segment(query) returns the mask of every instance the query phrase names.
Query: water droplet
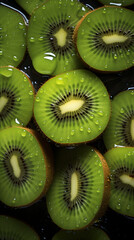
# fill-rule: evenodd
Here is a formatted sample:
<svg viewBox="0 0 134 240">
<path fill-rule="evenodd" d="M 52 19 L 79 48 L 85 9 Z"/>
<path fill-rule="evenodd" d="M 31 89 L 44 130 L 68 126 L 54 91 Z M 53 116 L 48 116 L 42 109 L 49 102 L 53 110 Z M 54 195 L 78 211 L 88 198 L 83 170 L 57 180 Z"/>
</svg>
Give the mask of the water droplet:
<svg viewBox="0 0 134 240">
<path fill-rule="evenodd" d="M 106 63 L 104 67 L 106 70 L 108 67 L 108 65 Z"/>
<path fill-rule="evenodd" d="M 104 115 L 103 111 L 99 111 L 98 114 L 99 116 L 103 116 Z"/>
<path fill-rule="evenodd" d="M 92 118 L 95 116 L 91 115 L 89 117 L 90 119 L 94 119 Z"/>
<path fill-rule="evenodd" d="M 86 217 L 82 220 L 86 223 L 88 219 L 86 218 L 88 217 Z"/>
<path fill-rule="evenodd" d="M 12 201 L 13 205 L 16 201 L 16 198 L 14 197 Z"/>
<path fill-rule="evenodd" d="M 82 83 L 84 82 L 84 78 L 82 77 L 80 80 L 81 84 Z"/>
<path fill-rule="evenodd" d="M 128 204 L 126 209 L 129 211 L 130 209 L 130 204 Z"/>
<path fill-rule="evenodd" d="M 18 57 L 17 56 L 13 56 L 13 59 L 16 63 L 18 61 Z"/>
<path fill-rule="evenodd" d="M 59 78 L 56 80 L 56 84 L 59 85 L 64 85 L 64 81 L 63 78 Z"/>
<path fill-rule="evenodd" d="M 13 68 L 7 68 L 3 67 L 5 68 L 0 68 L 0 74 L 8 78 L 9 77 L 11 77 L 13 73 Z"/>
<path fill-rule="evenodd" d="M 38 156 L 38 151 L 36 151 L 35 156 Z"/>
<path fill-rule="evenodd" d="M 3 54 L 3 51 L 1 49 L 0 51 L 0 56 L 4 55 Z"/>
<path fill-rule="evenodd" d="M 71 136 L 73 136 L 75 131 L 73 130 L 71 130 Z"/>
<path fill-rule="evenodd" d="M 100 132 L 102 129 L 102 127 L 100 125 L 98 129 Z"/>
<path fill-rule="evenodd" d="M 116 208 L 118 211 L 121 207 L 121 204 L 119 203 L 117 203 Z"/>
<path fill-rule="evenodd" d="M 80 128 L 81 133 L 82 132 L 83 132 L 84 129 L 82 125 Z"/>
<path fill-rule="evenodd" d="M 26 137 L 27 132 L 25 131 L 27 130 L 23 130 L 21 133 L 22 138 L 23 137 Z"/>
<path fill-rule="evenodd" d="M 104 15 L 106 12 L 106 8 L 104 8 L 103 11 Z"/>
<path fill-rule="evenodd" d="M 42 186 L 43 184 L 43 182 L 41 180 L 38 184 L 38 186 Z"/>
<path fill-rule="evenodd" d="M 19 29 L 22 30 L 24 26 L 25 25 L 21 22 L 19 22 Z"/>
<path fill-rule="evenodd" d="M 84 35 L 85 33 L 85 29 L 82 29 L 81 31 L 81 35 Z"/>
<path fill-rule="evenodd" d="M 19 97 L 15 100 L 18 102 L 22 101 L 21 100 L 21 98 Z"/>
<path fill-rule="evenodd" d="M 62 136 L 60 139 L 60 142 L 64 141 L 63 140 Z"/>
<path fill-rule="evenodd" d="M 87 19 L 88 24 L 89 22 L 90 24 L 90 20 L 91 21 L 89 17 Z"/>
<path fill-rule="evenodd" d="M 31 136 L 30 135 L 30 139 L 29 137 L 30 141 L 33 141 L 33 138 L 35 137 Z"/>
<path fill-rule="evenodd" d="M 114 59 L 117 60 L 118 56 L 117 58 L 117 54 L 114 54 Z"/>
<path fill-rule="evenodd" d="M 133 94 L 134 96 L 134 91 L 133 90 L 130 92 L 132 96 Z"/>
<path fill-rule="evenodd" d="M 33 91 L 31 89 L 29 92 L 30 97 L 31 96 L 33 95 Z"/>
<path fill-rule="evenodd" d="M 134 60 L 132 60 L 132 64 L 134 64 Z"/>
<path fill-rule="evenodd" d="M 89 133 L 91 133 L 91 128 L 88 128 L 87 131 Z"/>
<path fill-rule="evenodd" d="M 105 93 L 103 93 L 103 97 L 106 97 L 108 95 Z"/>
<path fill-rule="evenodd" d="M 43 41 L 44 37 L 42 36 L 41 35 L 38 39 L 39 41 Z"/>
<path fill-rule="evenodd" d="M 73 7 L 74 3 L 75 5 L 74 0 L 71 0 L 71 4 Z"/>
<path fill-rule="evenodd" d="M 24 77 L 24 82 L 28 81 L 27 80 L 27 77 L 25 75 Z"/>
<path fill-rule="evenodd" d="M 39 102 L 40 102 L 40 97 L 36 96 L 36 100 L 34 101 Z"/>
<path fill-rule="evenodd" d="M 100 193 L 101 192 L 100 189 L 96 189 L 98 190 L 95 192 Z"/>
<path fill-rule="evenodd" d="M 46 8 L 45 4 L 44 6 L 43 4 L 42 9 L 45 10 Z"/>
<path fill-rule="evenodd" d="M 68 67 L 69 62 L 67 59 L 65 62 L 66 67 L 67 65 Z"/>
<path fill-rule="evenodd" d="M 97 121 L 96 119 L 95 124 L 98 125 L 99 123 L 98 119 Z"/>
<path fill-rule="evenodd" d="M 30 37 L 29 41 L 32 43 L 35 42 L 35 38 L 34 37 Z"/>
<path fill-rule="evenodd" d="M 122 108 L 119 110 L 121 111 L 119 112 L 123 114 L 125 112 L 124 108 Z"/>
<path fill-rule="evenodd" d="M 71 139 L 70 138 L 70 136 L 67 136 L 67 140 Z"/>
</svg>

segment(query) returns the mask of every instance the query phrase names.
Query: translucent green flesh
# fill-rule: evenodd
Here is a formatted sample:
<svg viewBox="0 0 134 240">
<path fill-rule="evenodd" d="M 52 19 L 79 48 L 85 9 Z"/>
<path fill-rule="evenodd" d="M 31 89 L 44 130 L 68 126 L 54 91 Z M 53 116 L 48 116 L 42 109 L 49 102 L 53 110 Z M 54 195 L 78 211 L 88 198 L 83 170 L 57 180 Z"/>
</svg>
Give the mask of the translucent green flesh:
<svg viewBox="0 0 134 240">
<path fill-rule="evenodd" d="M 130 5 L 134 3 L 134 1 L 132 0 L 124 0 L 126 1 L 122 0 L 112 0 L 114 1 L 110 0 L 98 0 L 105 5 L 111 5 L 124 6 Z"/>
<path fill-rule="evenodd" d="M 133 38 L 134 30 L 134 14 L 132 10 L 125 9 L 118 7 L 103 7 L 94 11 L 87 15 L 87 16 L 82 22 L 78 30 L 77 41 L 77 48 L 80 55 L 83 60 L 91 67 L 98 70 L 103 71 L 119 71 L 124 70 L 134 65 L 134 42 Z M 109 36 L 110 41 L 113 34 L 114 36 L 110 44 L 104 41 L 103 37 Z M 122 42 L 122 36 L 126 36 L 128 38 Z"/>
<path fill-rule="evenodd" d="M 2 215 L 0 215 L 0 239 L 4 239 L 6 240 L 10 239 L 17 240 L 27 240 L 25 239 L 34 240 L 39 240 L 39 238 L 38 236 L 29 226 L 22 222 L 18 220 L 11 217 L 6 216 Z"/>
<path fill-rule="evenodd" d="M 0 112 L 0 129 L 2 129 L 9 126 L 19 125 L 24 126 L 29 122 L 32 116 L 33 112 L 34 91 L 32 85 L 25 74 L 17 69 L 12 67 L 0 67 L 0 101 L 2 102 L 1 98 L 6 98 L 7 102 L 3 107 Z"/>
<path fill-rule="evenodd" d="M 16 0 L 16 1 L 27 13 L 32 14 L 32 12 L 33 12 L 35 8 L 40 7 L 38 6 L 42 5 L 43 2 L 45 2 L 45 0 L 24 0 L 26 1 L 22 0 Z"/>
<path fill-rule="evenodd" d="M 72 240 L 88 240 L 86 239 L 95 240 L 109 240 L 109 238 L 103 230 L 96 227 L 89 227 L 89 228 L 85 230 L 73 231 L 68 231 L 62 230 L 55 234 L 55 236 L 51 239 L 54 240 L 69 240 L 67 239 Z"/>
<path fill-rule="evenodd" d="M 51 139 L 56 142 L 63 143 L 71 143 L 84 142 L 89 141 L 97 137 L 105 128 L 109 120 L 110 114 L 110 102 L 108 94 L 103 84 L 97 76 L 90 72 L 86 70 L 75 70 L 77 71 L 68 72 L 50 79 L 41 87 L 36 96 L 34 107 L 34 115 L 37 122 L 42 131 Z M 60 111 L 60 105 L 63 105 L 67 102 L 71 101 L 73 99 L 79 100 L 83 99 L 84 103 L 82 107 L 71 112 L 69 109 L 64 115 Z"/>
<path fill-rule="evenodd" d="M 104 156 L 105 157 L 111 172 L 111 186 L 110 199 L 109 206 L 115 211 L 125 215 L 134 217 L 134 187 L 133 187 L 129 184 L 124 183 L 120 180 L 120 176 L 125 175 L 129 176 L 134 179 L 134 148 L 132 147 L 128 147 L 122 148 L 124 147 L 120 148 L 115 148 L 108 151 Z"/>
<path fill-rule="evenodd" d="M 86 12 L 91 10 L 81 3 L 75 0 L 65 0 L 59 1 L 55 0 L 53 1 L 51 0 L 46 2 L 43 6 L 39 7 L 32 15 L 30 20 L 29 25 L 27 37 L 28 50 L 31 57 L 34 68 L 41 74 L 56 75 L 63 72 L 74 69 L 81 68 L 82 64 L 75 49 L 75 47 L 72 38 L 74 28 L 79 20 Z M 57 33 L 62 29 L 66 32 L 65 37 L 63 34 L 59 34 L 58 37 L 59 40 L 63 39 L 65 43 L 61 46 L 58 42 L 56 33 Z"/>
<path fill-rule="evenodd" d="M 129 91 L 124 91 L 119 94 L 116 96 L 115 97 L 112 102 L 112 112 L 111 116 L 107 129 L 105 130 L 104 137 L 104 142 L 107 148 L 108 149 L 118 146 L 134 146 L 134 141 L 133 137 L 134 127 L 133 123 L 134 115 L 134 91 L 132 90 L 127 90 Z"/>
<path fill-rule="evenodd" d="M 67 150 L 62 150 L 57 157 L 57 161 L 55 174 L 53 182 L 48 193 L 46 197 L 48 210 L 51 217 L 54 222 L 59 226 L 64 229 L 78 229 L 83 227 L 89 224 L 93 220 L 101 205 L 102 200 L 104 191 L 104 176 L 102 164 L 98 156 L 93 149 L 88 146 L 83 146 L 77 149 Z M 76 198 L 73 200 L 71 200 L 71 178 L 72 174 L 77 171 L 78 172 L 79 178 L 78 182 L 79 188 Z M 63 153 L 64 155 L 64 162 L 63 159 Z"/>
<path fill-rule="evenodd" d="M 0 131 L 0 143 L 1 141 L 0 150 L 0 193 L 1 191 L 0 198 L 1 201 L 9 206 L 14 206 L 14 207 L 27 205 L 38 199 L 43 191 L 46 180 L 46 168 L 44 159 L 43 154 L 40 148 L 39 144 L 33 135 L 26 130 L 22 128 L 11 127 Z M 21 157 L 18 157 L 18 164 L 21 171 L 20 177 L 16 177 L 14 173 L 14 168 L 11 164 L 11 157 L 13 154 Z"/>
<path fill-rule="evenodd" d="M 4 66 L 11 65 L 17 67 L 19 64 L 22 60 L 24 56 L 26 48 L 26 28 L 24 20 L 22 16 L 17 12 L 7 7 L 0 5 L 0 17 L 1 15 L 0 22 L 0 37 L 1 35 L 0 42 L 0 66 Z"/>
</svg>

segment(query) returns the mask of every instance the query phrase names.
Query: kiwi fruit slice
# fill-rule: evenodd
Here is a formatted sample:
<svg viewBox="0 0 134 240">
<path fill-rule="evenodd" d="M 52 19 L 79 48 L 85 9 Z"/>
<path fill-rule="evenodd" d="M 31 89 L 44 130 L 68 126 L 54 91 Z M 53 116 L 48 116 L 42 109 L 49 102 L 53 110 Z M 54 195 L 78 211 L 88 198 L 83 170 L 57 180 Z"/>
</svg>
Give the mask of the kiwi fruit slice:
<svg viewBox="0 0 134 240">
<path fill-rule="evenodd" d="M 23 59 L 25 53 L 26 47 L 26 27 L 25 22 L 21 14 L 18 12 L 10 8 L 3 5 L 0 5 L 0 66 L 4 66 L 11 65 L 15 67 L 17 67 Z"/>
<path fill-rule="evenodd" d="M 126 6 L 134 4 L 134 1 L 132 0 L 112 0 L 114 1 L 110 0 L 100 0 L 98 1 L 105 5 L 113 5 L 122 6 Z"/>
<path fill-rule="evenodd" d="M 61 228 L 67 230 L 75 230 L 83 228 L 92 223 L 102 214 L 104 213 L 107 206 L 108 201 L 109 197 L 109 170 L 106 162 L 101 154 L 96 150 L 89 146 L 85 145 L 80 146 L 75 148 L 61 149 L 57 152 L 56 156 L 55 173 L 53 181 L 46 195 L 46 201 L 49 214 L 54 223 Z"/>
<path fill-rule="evenodd" d="M 53 238 L 51 239 L 54 240 L 64 240 L 62 239 L 67 240 L 88 240 L 86 239 L 93 240 L 110 240 L 110 239 L 106 233 L 100 228 L 93 226 L 91 226 L 86 229 L 77 231 L 61 230 L 55 234 Z"/>
<path fill-rule="evenodd" d="M 134 146 L 134 89 L 130 89 L 121 92 L 116 95 L 112 101 L 112 112 L 110 120 L 108 125 L 103 135 L 105 145 L 107 148 L 108 149 L 119 146 Z"/>
<path fill-rule="evenodd" d="M 3 215 L 0 215 L 0 239 L 3 240 L 11 240 L 9 239 L 18 240 L 38 240 L 40 239 L 37 233 L 28 225 L 22 221 L 12 217 Z"/>
<path fill-rule="evenodd" d="M 36 71 L 42 74 L 55 75 L 59 74 L 63 72 L 79 68 L 82 66 L 82 63 L 75 48 L 72 37 L 74 29 L 77 23 L 86 12 L 90 10 L 88 7 L 76 0 L 59 0 L 61 1 L 53 0 L 48 0 L 41 6 L 35 10 L 30 19 L 29 24 L 27 35 L 27 40 L 28 50 L 34 67 Z"/>
<path fill-rule="evenodd" d="M 105 6 L 94 10 L 89 13 L 85 15 L 85 17 L 80 20 L 74 32 L 74 37 L 76 44 L 77 49 L 83 61 L 90 67 L 96 70 L 104 72 L 115 72 L 122 71 L 134 66 L 134 43 L 133 39 L 134 35 L 134 12 L 131 10 L 119 7 L 113 6 Z"/>
<path fill-rule="evenodd" d="M 115 211 L 121 214 L 129 216 L 134 217 L 134 147 L 118 147 L 116 148 L 111 149 L 107 152 L 106 152 L 104 156 L 107 162 L 110 169 L 111 179 L 111 188 L 109 206 Z"/>
<path fill-rule="evenodd" d="M 44 1 L 45 3 L 45 0 L 16 0 L 16 1 L 27 13 L 31 15 L 34 9 L 38 7 L 43 4 Z"/>
<path fill-rule="evenodd" d="M 32 130 L 26 128 L 18 127 L 10 127 L 12 128 L 7 128 L 0 131 L 0 140 L 1 144 L 0 145 L 0 200 L 8 206 L 13 207 L 27 206 L 32 204 L 43 196 L 46 192 L 49 186 L 50 182 L 52 178 L 51 157 L 51 153 L 48 152 L 48 145 L 44 144 L 42 147 L 35 134 Z"/>
<path fill-rule="evenodd" d="M 25 73 L 16 68 L 8 66 L 6 67 L 0 67 L 0 129 L 6 128 L 6 127 L 15 125 L 26 126 L 27 124 L 30 120 L 33 114 L 34 93 L 34 89 L 32 84 L 30 80 Z"/>
<path fill-rule="evenodd" d="M 94 139 L 103 132 L 107 125 L 110 117 L 111 107 L 109 96 L 107 91 L 104 85 L 100 79 L 93 73 L 88 70 L 75 70 L 69 72 L 58 75 L 50 79 L 44 83 L 38 91 L 35 99 L 34 108 L 34 116 L 37 123 L 46 136 L 55 142 L 63 144 L 70 144 L 77 143 L 86 142 L 90 141 Z"/>
</svg>

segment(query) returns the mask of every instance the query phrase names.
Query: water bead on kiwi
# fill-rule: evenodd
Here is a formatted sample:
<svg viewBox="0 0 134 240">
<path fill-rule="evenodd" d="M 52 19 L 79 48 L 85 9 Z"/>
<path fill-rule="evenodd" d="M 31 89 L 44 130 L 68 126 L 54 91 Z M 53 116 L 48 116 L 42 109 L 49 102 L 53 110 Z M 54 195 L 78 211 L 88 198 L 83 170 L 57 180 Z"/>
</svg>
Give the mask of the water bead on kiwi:
<svg viewBox="0 0 134 240">
<path fill-rule="evenodd" d="M 91 224 L 102 215 L 103 215 L 107 207 L 108 202 L 109 198 L 109 171 L 107 164 L 102 155 L 91 147 L 86 145 L 82 145 L 76 148 L 68 149 L 59 149 L 55 157 L 56 162 L 54 179 L 46 195 L 46 199 L 48 211 L 54 223 L 63 229 L 70 230 L 77 230 L 85 227 Z"/>
<path fill-rule="evenodd" d="M 31 16 L 29 23 L 28 31 L 27 36 L 27 40 L 28 50 L 34 67 L 36 71 L 42 74 L 55 75 L 70 70 L 80 68 L 82 65 L 82 63 L 75 48 L 72 38 L 73 32 L 76 25 L 79 20 L 84 14 L 90 10 L 88 7 L 76 0 L 59 0 L 61 1 L 53 0 L 45 1 L 44 4 L 35 10 Z"/>
<path fill-rule="evenodd" d="M 25 22 L 21 14 L 18 12 L 10 8 L 3 5 L 0 5 L 0 66 L 4 66 L 11 65 L 15 67 L 18 66 L 23 59 L 25 53 L 26 47 L 26 27 Z"/>
<path fill-rule="evenodd" d="M 107 149 L 109 149 L 113 147 L 124 146 L 134 146 L 134 90 L 132 89 L 124 91 L 123 91 L 118 94 L 113 98 L 112 103 L 112 112 L 110 120 L 106 130 L 105 131 L 103 136 L 105 145 L 106 145 Z"/>
<path fill-rule="evenodd" d="M 34 106 L 34 116 L 37 123 L 44 134 L 53 141 L 57 143 L 64 144 L 70 144 L 86 142 L 93 140 L 103 132 L 107 125 L 110 117 L 111 107 L 109 96 L 107 91 L 104 85 L 100 79 L 93 73 L 87 70 L 76 70 L 61 74 L 50 79 L 44 83 L 38 91 L 36 95 Z"/>
<path fill-rule="evenodd" d="M 35 133 L 31 130 L 26 128 L 18 127 L 10 127 L 12 128 L 7 128 L 0 131 L 0 184 L 0 200 L 5 204 L 11 207 L 15 207 L 28 206 L 32 204 L 45 195 L 46 191 L 47 191 L 52 180 L 53 172 L 52 167 L 52 157 L 51 150 L 48 152 L 49 147 L 47 143 L 44 142 L 43 147 Z"/>
<path fill-rule="evenodd" d="M 1 240 L 3 239 L 8 240 L 6 239 L 21 240 L 27 240 L 25 239 L 32 240 L 38 240 L 40 239 L 38 235 L 30 226 L 23 222 L 15 218 L 8 216 L 4 215 L 0 215 L 0 238 Z"/>
<path fill-rule="evenodd" d="M 108 164 L 110 170 L 111 188 L 109 206 L 115 211 L 121 214 L 129 216 L 134 217 L 134 147 L 119 147 L 111 149 L 107 152 L 106 152 L 104 156 Z"/>
<path fill-rule="evenodd" d="M 77 49 L 83 61 L 90 67 L 96 70 L 107 72 L 115 72 L 122 71 L 134 66 L 134 12 L 131 10 L 119 7 L 111 6 L 105 6 L 94 10 L 87 14 L 80 21 L 76 27 L 74 37 L 76 44 Z"/>
<path fill-rule="evenodd" d="M 6 128 L 6 127 L 15 125 L 26 126 L 30 120 L 33 114 L 34 93 L 34 89 L 30 80 L 25 73 L 16 68 L 9 66 L 5 67 L 0 67 L 0 129 Z"/>
<path fill-rule="evenodd" d="M 113 5 L 122 6 L 126 6 L 134 4 L 134 1 L 132 0 L 100 0 L 98 1 L 105 5 Z"/>
</svg>

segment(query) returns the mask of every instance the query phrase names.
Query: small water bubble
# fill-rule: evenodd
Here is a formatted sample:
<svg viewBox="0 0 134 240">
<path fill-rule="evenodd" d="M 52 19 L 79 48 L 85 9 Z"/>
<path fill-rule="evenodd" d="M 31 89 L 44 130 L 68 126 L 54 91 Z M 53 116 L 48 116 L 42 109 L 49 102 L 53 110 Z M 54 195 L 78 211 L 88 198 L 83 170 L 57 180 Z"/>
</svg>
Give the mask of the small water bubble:
<svg viewBox="0 0 134 240">
<path fill-rule="evenodd" d="M 74 2 L 74 0 L 71 0 L 71 5 L 72 7 L 75 3 Z"/>
<path fill-rule="evenodd" d="M 16 198 L 14 197 L 12 201 L 13 205 L 16 201 Z"/>
<path fill-rule="evenodd" d="M 31 96 L 33 95 L 33 91 L 31 89 L 29 92 L 30 97 Z"/>
<path fill-rule="evenodd" d="M 106 97 L 108 95 L 105 93 L 103 93 L 103 97 Z"/>
<path fill-rule="evenodd" d="M 90 20 L 91 21 L 89 17 L 87 19 L 88 24 L 89 22 L 90 24 Z"/>
<path fill-rule="evenodd" d="M 99 188 L 98 188 L 96 192 L 99 193 L 101 192 Z"/>
<path fill-rule="evenodd" d="M 30 37 L 29 41 L 32 43 L 35 42 L 35 38 L 34 37 Z"/>
<path fill-rule="evenodd" d="M 118 203 L 117 202 L 116 207 L 117 210 L 121 209 L 121 205 L 122 204 Z"/>
<path fill-rule="evenodd" d="M 19 22 L 19 28 L 21 31 L 24 27 L 24 24 L 21 22 Z"/>
<path fill-rule="evenodd" d="M 106 70 L 108 67 L 108 65 L 106 63 L 104 67 Z"/>
<path fill-rule="evenodd" d="M 134 64 L 134 60 L 132 60 L 132 64 Z"/>
<path fill-rule="evenodd" d="M 134 90 L 133 90 L 130 92 L 132 96 L 133 94 L 134 96 Z"/>
<path fill-rule="evenodd" d="M 81 31 L 81 35 L 84 35 L 85 33 L 85 29 L 82 29 Z"/>
<path fill-rule="evenodd" d="M 33 141 L 34 136 L 33 138 L 32 134 L 29 139 L 31 140 L 29 141 Z"/>
<path fill-rule="evenodd" d="M 17 56 L 13 56 L 13 59 L 16 63 L 18 61 L 18 57 Z"/>
<path fill-rule="evenodd" d="M 40 97 L 37 96 L 35 101 L 38 102 L 40 102 Z"/>
<path fill-rule="evenodd" d="M 114 54 L 114 60 L 117 60 L 118 56 L 117 58 L 117 54 Z"/>
<path fill-rule="evenodd" d="M 98 129 L 100 132 L 102 129 L 102 127 L 100 125 Z"/>
<path fill-rule="evenodd" d="M 64 82 L 63 78 L 59 78 L 56 80 L 56 84 L 59 85 L 63 85 L 64 83 Z"/>
<path fill-rule="evenodd" d="M 67 59 L 65 62 L 66 67 L 67 65 L 68 67 L 69 62 Z"/>
<path fill-rule="evenodd" d="M 41 35 L 38 39 L 39 41 L 43 41 L 44 37 L 42 36 Z"/>
<path fill-rule="evenodd" d="M 0 51 L 0 56 L 4 55 L 3 54 L 3 51 L 1 49 Z"/>
<path fill-rule="evenodd" d="M 84 129 L 82 125 L 80 128 L 81 133 L 82 132 L 83 132 Z"/>
<path fill-rule="evenodd" d="M 38 184 L 38 186 L 42 186 L 43 184 L 43 182 L 41 180 Z"/>
<path fill-rule="evenodd" d="M 21 100 L 21 98 L 19 97 L 15 100 L 18 102 L 22 101 Z"/>
<path fill-rule="evenodd" d="M 97 121 L 96 119 L 95 124 L 98 125 L 99 123 L 98 119 Z"/>
<path fill-rule="evenodd" d="M 23 137 L 26 137 L 26 133 L 27 135 L 26 130 L 23 130 L 21 133 L 22 138 Z"/>
<path fill-rule="evenodd" d="M 104 8 L 103 11 L 104 15 L 106 12 L 106 8 Z"/>
<path fill-rule="evenodd" d="M 86 216 L 83 220 L 85 223 L 89 220 L 87 218 Z"/>
<path fill-rule="evenodd" d="M 60 139 L 60 142 L 64 141 L 63 140 L 62 136 Z"/>
<path fill-rule="evenodd" d="M 70 138 L 70 136 L 67 136 L 67 140 L 71 139 Z"/>
<path fill-rule="evenodd" d="M 91 128 L 88 128 L 87 131 L 89 133 L 91 133 Z"/>
<path fill-rule="evenodd" d="M 130 204 L 128 204 L 126 209 L 129 211 L 130 209 Z"/>
<path fill-rule="evenodd" d="M 99 116 L 103 116 L 104 115 L 103 111 L 99 111 L 98 114 Z"/>
<path fill-rule="evenodd" d="M 44 6 L 43 4 L 42 9 L 45 10 L 46 8 L 45 4 Z"/>
<path fill-rule="evenodd" d="M 35 156 L 38 156 L 38 151 L 36 151 Z"/>
<path fill-rule="evenodd" d="M 125 111 L 123 107 L 120 109 L 120 113 L 123 114 Z"/>
<path fill-rule="evenodd" d="M 80 80 L 81 84 L 82 83 L 84 82 L 84 78 L 82 77 Z"/>
<path fill-rule="evenodd" d="M 94 119 L 92 118 L 95 116 L 91 115 L 89 117 L 90 119 Z"/>
<path fill-rule="evenodd" d="M 73 136 L 75 131 L 73 130 L 71 130 L 71 136 Z"/>
</svg>

